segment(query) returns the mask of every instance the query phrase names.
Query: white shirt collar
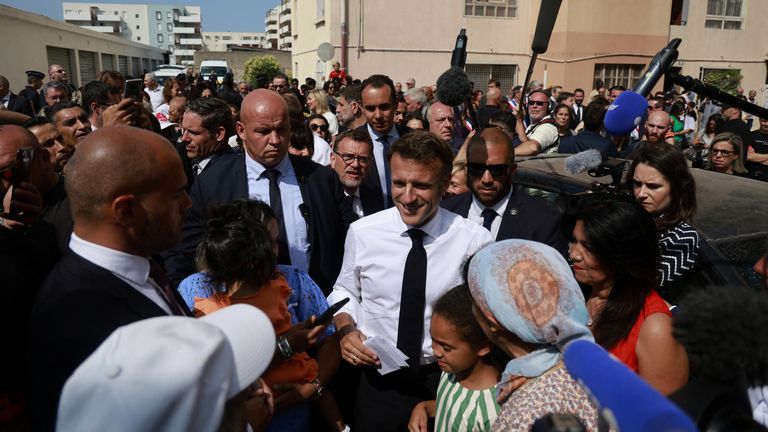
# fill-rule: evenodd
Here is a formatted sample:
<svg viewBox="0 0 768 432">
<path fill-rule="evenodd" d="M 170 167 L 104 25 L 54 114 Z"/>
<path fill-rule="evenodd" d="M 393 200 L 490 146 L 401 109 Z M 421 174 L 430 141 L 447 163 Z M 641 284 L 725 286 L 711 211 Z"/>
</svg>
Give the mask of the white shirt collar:
<svg viewBox="0 0 768 432">
<path fill-rule="evenodd" d="M 246 169 L 254 174 L 254 178 L 259 179 L 264 172 L 267 168 L 257 161 L 252 158 L 247 152 L 245 152 L 246 158 Z M 279 171 L 282 176 L 286 176 L 288 173 L 292 172 L 292 166 L 289 158 L 287 152 L 281 161 L 273 167 L 275 169 Z"/>
<path fill-rule="evenodd" d="M 69 245 L 70 249 L 83 258 L 139 286 L 146 284 L 148 280 L 150 269 L 150 265 L 147 258 L 130 254 L 93 243 L 80 238 L 74 233 L 72 233 Z"/>
<path fill-rule="evenodd" d="M 472 206 L 478 210 L 478 214 L 482 214 L 482 212 L 485 208 L 489 208 L 495 211 L 499 216 L 503 216 L 504 211 L 505 211 L 510 198 L 513 191 L 514 187 L 511 187 L 509 192 L 506 194 L 507 195 L 494 205 L 490 207 L 487 207 L 483 204 L 473 195 Z"/>
<path fill-rule="evenodd" d="M 371 127 L 370 124 L 366 124 L 369 133 L 377 142 L 382 136 L 387 135 L 393 138 L 398 138 L 399 134 L 394 124 L 394 122 L 392 127 L 386 134 L 378 132 Z M 393 141 L 395 140 L 390 140 Z"/>
<path fill-rule="evenodd" d="M 446 212 L 442 207 L 438 207 L 437 211 L 430 221 L 418 228 L 434 240 L 445 231 L 443 226 Z M 395 224 L 400 232 L 402 237 L 408 237 L 407 231 L 415 227 L 404 223 L 400 215 L 399 210 L 394 211 Z"/>
</svg>

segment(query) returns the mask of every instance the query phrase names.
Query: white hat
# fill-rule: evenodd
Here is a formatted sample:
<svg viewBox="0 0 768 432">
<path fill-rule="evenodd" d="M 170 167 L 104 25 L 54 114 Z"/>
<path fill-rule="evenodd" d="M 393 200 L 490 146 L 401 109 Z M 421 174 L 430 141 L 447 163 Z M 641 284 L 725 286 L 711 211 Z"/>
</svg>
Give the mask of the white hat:
<svg viewBox="0 0 768 432">
<path fill-rule="evenodd" d="M 198 319 L 166 316 L 144 320 L 117 329 L 82 363 L 67 381 L 62 392 L 58 413 L 57 431 L 216 431 L 220 425 L 226 401 L 247 388 L 266 370 L 273 356 L 276 338 L 272 324 L 263 312 L 250 305 L 239 304 L 227 307 Z"/>
</svg>

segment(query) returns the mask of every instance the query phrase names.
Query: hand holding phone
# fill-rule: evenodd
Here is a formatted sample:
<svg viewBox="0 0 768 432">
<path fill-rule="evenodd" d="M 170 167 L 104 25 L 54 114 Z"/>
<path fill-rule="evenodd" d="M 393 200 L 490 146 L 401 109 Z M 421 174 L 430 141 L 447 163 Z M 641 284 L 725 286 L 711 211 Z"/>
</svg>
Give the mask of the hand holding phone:
<svg viewBox="0 0 768 432">
<path fill-rule="evenodd" d="M 322 325 L 324 326 L 330 324 L 331 320 L 332 320 L 334 315 L 351 299 L 345 298 L 332 305 L 324 312 L 320 316 L 316 317 L 314 324 L 316 326 Z"/>
<path fill-rule="evenodd" d="M 141 102 L 142 99 L 141 96 L 143 81 L 142 79 L 130 79 L 125 81 L 124 94 L 124 98 L 131 98 L 137 101 Z"/>
</svg>

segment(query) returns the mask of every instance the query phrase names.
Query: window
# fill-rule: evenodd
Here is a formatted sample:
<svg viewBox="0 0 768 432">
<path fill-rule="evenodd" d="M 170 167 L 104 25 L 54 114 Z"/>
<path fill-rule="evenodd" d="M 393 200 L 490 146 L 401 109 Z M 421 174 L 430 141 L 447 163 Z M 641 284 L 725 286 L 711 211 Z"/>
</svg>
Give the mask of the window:
<svg viewBox="0 0 768 432">
<path fill-rule="evenodd" d="M 156 13 L 156 19 L 159 20 L 157 21 L 162 20 L 162 12 L 158 11 Z"/>
<path fill-rule="evenodd" d="M 740 30 L 742 25 L 741 11 L 742 9 L 742 0 L 708 0 L 707 10 L 707 14 L 705 22 L 705 28 L 719 29 Z"/>
<path fill-rule="evenodd" d="M 317 21 L 323 21 L 325 18 L 325 0 L 317 0 L 317 15 L 316 17 Z"/>
<path fill-rule="evenodd" d="M 495 17 L 517 17 L 517 0 L 465 0 L 465 5 L 464 16 Z"/>
<path fill-rule="evenodd" d="M 114 15 L 118 15 L 118 11 L 114 11 Z"/>
<path fill-rule="evenodd" d="M 135 14 L 135 18 L 139 18 L 139 14 Z"/>
<path fill-rule="evenodd" d="M 252 37 L 250 36 L 244 36 L 243 35 L 242 40 L 252 40 Z"/>
<path fill-rule="evenodd" d="M 509 89 L 515 85 L 515 76 L 518 65 L 474 64 L 466 64 L 466 72 L 469 80 L 475 83 L 475 88 L 485 90 L 485 86 L 489 79 L 493 78 L 499 81 L 502 89 Z"/>
<path fill-rule="evenodd" d="M 157 41 L 158 43 L 162 43 L 164 42 L 164 38 L 163 34 L 158 34 L 157 37 Z"/>
<path fill-rule="evenodd" d="M 141 41 L 141 37 L 139 36 L 137 36 L 137 41 Z"/>
<path fill-rule="evenodd" d="M 157 23 L 157 30 L 158 32 L 162 31 L 162 23 Z"/>
<path fill-rule="evenodd" d="M 167 23 L 167 30 L 168 32 L 172 32 L 173 30 L 173 24 L 171 23 Z"/>
<path fill-rule="evenodd" d="M 231 40 L 231 36 L 222 36 L 222 39 L 225 40 Z"/>
<path fill-rule="evenodd" d="M 607 89 L 616 85 L 620 85 L 626 88 L 633 88 L 642 76 L 645 66 L 644 64 L 635 65 L 631 64 L 595 64 L 594 80 L 601 79 Z"/>
<path fill-rule="evenodd" d="M 166 15 L 167 20 L 171 20 L 172 19 L 172 15 L 170 11 L 168 11 Z"/>
</svg>

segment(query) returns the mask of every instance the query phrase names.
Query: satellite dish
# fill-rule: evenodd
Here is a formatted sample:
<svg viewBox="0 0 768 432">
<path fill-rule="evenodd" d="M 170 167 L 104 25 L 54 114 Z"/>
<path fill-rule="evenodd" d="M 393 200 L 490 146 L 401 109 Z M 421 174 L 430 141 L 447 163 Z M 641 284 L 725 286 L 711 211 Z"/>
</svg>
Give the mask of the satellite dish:
<svg viewBox="0 0 768 432">
<path fill-rule="evenodd" d="M 327 42 L 323 42 L 318 46 L 317 51 L 318 56 L 320 60 L 325 61 L 329 61 L 334 57 L 335 49 L 333 45 Z"/>
</svg>

